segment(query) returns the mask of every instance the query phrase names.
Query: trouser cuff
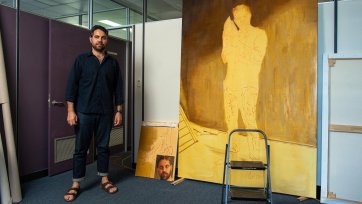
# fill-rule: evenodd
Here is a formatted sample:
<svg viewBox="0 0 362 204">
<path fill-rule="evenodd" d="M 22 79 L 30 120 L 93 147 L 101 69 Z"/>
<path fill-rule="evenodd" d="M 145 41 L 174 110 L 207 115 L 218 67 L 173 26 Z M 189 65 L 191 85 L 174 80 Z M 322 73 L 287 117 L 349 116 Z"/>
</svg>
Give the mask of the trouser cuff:
<svg viewBox="0 0 362 204">
<path fill-rule="evenodd" d="M 78 182 L 83 181 L 85 177 L 81 177 L 83 178 L 73 178 L 72 181 L 74 182 Z"/>
<path fill-rule="evenodd" d="M 97 173 L 98 176 L 102 176 L 103 177 L 104 176 L 108 176 L 108 173 L 97 172 L 99 173 Z"/>
</svg>

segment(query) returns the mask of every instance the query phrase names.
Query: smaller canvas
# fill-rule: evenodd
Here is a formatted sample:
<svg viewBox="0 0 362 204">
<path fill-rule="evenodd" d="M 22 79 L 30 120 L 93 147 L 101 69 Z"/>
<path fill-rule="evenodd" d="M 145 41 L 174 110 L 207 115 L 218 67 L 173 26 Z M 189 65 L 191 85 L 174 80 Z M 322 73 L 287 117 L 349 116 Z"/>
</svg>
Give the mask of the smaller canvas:
<svg viewBox="0 0 362 204">
<path fill-rule="evenodd" d="M 167 181 L 174 181 L 175 177 L 176 157 L 177 148 L 178 132 L 178 127 L 158 126 L 141 126 L 141 132 L 136 169 L 136 176 L 146 177 L 151 178 L 159 179 Z"/>
</svg>

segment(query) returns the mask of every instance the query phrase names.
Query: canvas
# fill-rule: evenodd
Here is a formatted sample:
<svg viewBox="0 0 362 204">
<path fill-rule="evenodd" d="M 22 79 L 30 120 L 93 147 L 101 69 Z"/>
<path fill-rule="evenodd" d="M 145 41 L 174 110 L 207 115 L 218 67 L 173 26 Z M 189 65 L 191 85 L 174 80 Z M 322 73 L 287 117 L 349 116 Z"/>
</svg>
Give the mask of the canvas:
<svg viewBox="0 0 362 204">
<path fill-rule="evenodd" d="M 139 147 L 138 152 L 137 164 L 136 169 L 136 176 L 139 176 L 164 180 L 168 181 L 172 181 L 175 179 L 176 157 L 178 134 L 178 127 L 152 126 L 141 126 L 141 134 Z"/>
<path fill-rule="evenodd" d="M 310 197 L 315 197 L 316 179 L 316 140 L 317 118 L 316 88 L 317 42 L 317 0 L 226 0 L 203 0 L 197 1 L 183 0 L 183 14 L 181 72 L 180 121 L 188 125 L 179 135 L 179 176 L 187 178 L 220 183 L 223 175 L 223 165 L 228 132 L 237 128 L 263 130 L 269 138 L 271 147 L 271 170 L 273 191 Z M 258 139 L 252 138 L 244 134 L 236 137 L 231 148 L 231 156 L 236 159 L 245 160 L 262 160 L 263 150 Z M 250 185 L 259 185 L 258 175 L 232 176 L 236 183 L 247 180 Z M 182 138 L 189 138 L 188 143 L 182 142 Z"/>
</svg>

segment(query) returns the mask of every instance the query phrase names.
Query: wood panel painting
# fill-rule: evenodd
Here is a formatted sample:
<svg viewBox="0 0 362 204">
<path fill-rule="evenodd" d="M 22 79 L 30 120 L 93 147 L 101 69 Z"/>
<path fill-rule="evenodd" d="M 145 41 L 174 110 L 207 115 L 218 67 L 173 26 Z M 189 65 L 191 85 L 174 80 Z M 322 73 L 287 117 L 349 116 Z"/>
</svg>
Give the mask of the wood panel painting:
<svg viewBox="0 0 362 204">
<path fill-rule="evenodd" d="M 315 197 L 316 179 L 316 131 L 317 127 L 316 90 L 317 38 L 317 0 L 201 0 L 197 1 L 183 0 L 183 10 L 180 114 L 179 137 L 179 177 L 222 183 L 223 165 L 228 132 L 237 128 L 260 129 L 267 133 L 271 145 L 271 167 L 273 191 L 311 197 Z M 247 160 L 262 159 L 263 149 L 258 138 L 244 134 L 234 140 L 231 147 L 231 158 Z M 257 176 L 249 175 L 247 180 L 253 185 L 258 185 Z"/>
<path fill-rule="evenodd" d="M 135 175 L 138 176 L 158 179 L 168 181 L 173 181 L 175 178 L 176 158 L 177 148 L 177 138 L 178 128 L 174 127 L 160 126 L 141 126 L 141 135 L 138 154 L 136 170 Z"/>
</svg>

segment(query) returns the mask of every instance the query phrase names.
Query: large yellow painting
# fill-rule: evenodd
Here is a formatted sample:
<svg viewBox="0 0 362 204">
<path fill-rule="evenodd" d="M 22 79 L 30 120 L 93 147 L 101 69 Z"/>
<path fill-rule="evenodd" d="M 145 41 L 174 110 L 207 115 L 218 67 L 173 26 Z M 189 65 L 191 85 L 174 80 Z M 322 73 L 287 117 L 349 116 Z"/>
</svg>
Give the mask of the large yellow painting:
<svg viewBox="0 0 362 204">
<path fill-rule="evenodd" d="M 235 128 L 263 130 L 267 134 L 271 148 L 272 191 L 315 198 L 316 186 L 316 129 L 317 125 L 316 94 L 317 22 L 317 0 L 202 0 L 196 1 L 184 0 L 183 21 L 180 116 L 179 135 L 179 176 L 182 177 L 218 183 L 222 182 L 224 159 L 228 133 Z M 232 140 L 231 157 L 235 159 L 248 160 L 263 160 L 265 152 L 260 139 L 242 133 Z M 261 183 L 258 175 L 246 174 L 231 175 L 236 184 L 242 181 L 248 185 L 257 186 Z"/>
</svg>

